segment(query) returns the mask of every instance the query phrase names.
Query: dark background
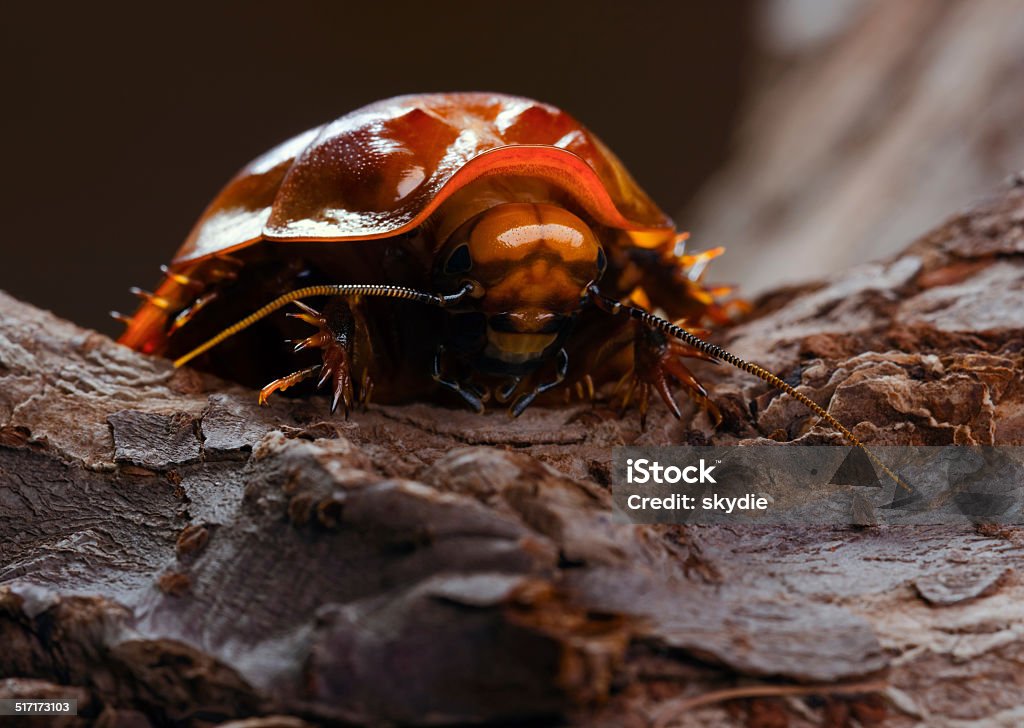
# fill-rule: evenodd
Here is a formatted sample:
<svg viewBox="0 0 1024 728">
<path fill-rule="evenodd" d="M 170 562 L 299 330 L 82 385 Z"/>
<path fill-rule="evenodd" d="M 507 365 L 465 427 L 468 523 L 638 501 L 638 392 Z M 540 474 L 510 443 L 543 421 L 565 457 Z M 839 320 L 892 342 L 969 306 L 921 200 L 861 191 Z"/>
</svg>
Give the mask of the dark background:
<svg viewBox="0 0 1024 728">
<path fill-rule="evenodd" d="M 77 322 L 116 335 L 121 327 L 106 317 L 109 309 L 131 312 L 137 303 L 126 291 L 130 284 L 150 288 L 204 206 L 241 165 L 281 140 L 372 101 L 401 93 L 452 90 L 496 90 L 539 98 L 569 110 L 603 138 L 666 211 L 674 215 L 724 157 L 745 87 L 752 45 L 751 5 L 737 1 L 724 3 L 682 2 L 571 2 L 357 4 L 346 2 L 298 3 L 212 3 L 192 13 L 149 3 L 121 7 L 42 3 L 5 8 L 2 35 L 4 162 L 0 288 Z"/>
</svg>

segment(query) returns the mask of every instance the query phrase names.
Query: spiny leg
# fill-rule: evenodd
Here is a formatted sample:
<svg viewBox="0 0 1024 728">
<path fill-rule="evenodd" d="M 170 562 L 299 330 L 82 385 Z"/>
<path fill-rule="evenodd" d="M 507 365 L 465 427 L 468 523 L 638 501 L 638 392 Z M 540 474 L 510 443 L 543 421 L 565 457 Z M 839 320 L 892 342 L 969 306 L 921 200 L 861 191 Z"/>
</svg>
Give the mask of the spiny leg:
<svg viewBox="0 0 1024 728">
<path fill-rule="evenodd" d="M 558 351 L 556 363 L 556 375 L 554 380 L 539 385 L 530 392 L 519 396 L 510 408 L 508 413 L 512 417 L 519 417 L 525 410 L 535 399 L 539 395 L 561 384 L 565 379 L 568 369 L 568 355 L 564 348 Z"/>
<path fill-rule="evenodd" d="M 445 378 L 442 373 L 442 361 L 445 351 L 444 346 L 439 346 L 435 353 L 432 369 L 432 378 L 445 388 L 461 396 L 465 402 L 479 414 L 484 413 L 484 404 L 488 397 L 488 393 L 482 391 L 468 380 L 461 383 L 454 380 Z"/>
<path fill-rule="evenodd" d="M 303 297 L 320 296 L 337 297 L 337 308 L 343 320 L 347 311 L 349 319 L 355 318 L 358 322 L 354 327 L 335 326 L 330 309 L 325 316 L 305 305 L 298 304 L 304 311 L 297 317 L 317 327 L 318 333 L 296 343 L 296 351 L 312 346 L 325 349 L 325 363 L 320 367 L 307 369 L 273 382 L 264 389 L 263 401 L 271 393 L 288 387 L 329 365 L 333 370 L 330 377 L 334 379 L 334 394 L 332 412 L 346 392 L 346 379 L 350 396 L 346 401 L 346 415 L 352 398 L 352 383 L 348 372 L 355 335 L 361 331 L 366 347 L 371 346 L 365 323 L 358 305 L 354 316 L 342 297 L 349 296 L 356 302 L 363 297 L 399 299 L 442 308 L 454 306 L 478 289 L 477 285 L 467 282 L 454 294 L 436 295 L 407 287 L 378 284 L 337 284 L 308 286 L 293 290 L 278 297 L 173 361 L 175 368 L 181 367 L 216 346 L 290 303 L 298 303 Z M 374 385 L 368 370 L 364 370 L 361 383 L 356 399 L 364 405 L 369 401 Z M 341 346 L 344 356 L 332 356 L 328 362 L 328 349 Z M 240 265 L 241 263 L 225 255 L 219 255 L 217 259 Z M 229 280 L 233 275 L 222 276 Z M 321 384 L 326 383 L 327 379 L 321 379 Z"/>
<path fill-rule="evenodd" d="M 365 405 L 373 386 L 368 371 L 364 370 L 361 382 L 357 385 L 351 371 L 358 321 L 347 301 L 339 298 L 331 300 L 322 313 L 299 301 L 293 301 L 302 312 L 289 315 L 317 328 L 317 332 L 306 338 L 294 341 L 296 353 L 308 348 L 322 348 L 323 364 L 300 371 L 271 383 L 261 391 L 261 403 L 273 392 L 283 390 L 319 372 L 320 376 L 317 387 L 322 387 L 330 381 L 332 396 L 331 412 L 336 411 L 338 404 L 343 402 L 347 418 L 354 404 L 360 403 Z"/>
<path fill-rule="evenodd" d="M 316 374 L 320 369 L 322 365 L 316 365 L 275 380 L 263 387 L 260 391 L 257 402 L 261 405 L 266 405 L 270 395 L 277 391 L 284 391 L 294 385 Z"/>
<path fill-rule="evenodd" d="M 626 407 L 636 389 L 639 394 L 641 429 L 645 428 L 650 394 L 654 389 L 677 419 L 681 419 L 681 412 L 673 394 L 671 385 L 673 381 L 683 385 L 690 394 L 701 403 L 709 402 L 707 392 L 683 362 L 683 358 L 695 358 L 714 361 L 711 357 L 640 322 L 633 322 L 636 328 L 634 340 L 634 365 L 631 383 L 622 405 Z M 709 409 L 713 417 L 717 414 L 717 408 Z M 692 329 L 694 333 L 704 333 L 697 329 Z"/>
</svg>

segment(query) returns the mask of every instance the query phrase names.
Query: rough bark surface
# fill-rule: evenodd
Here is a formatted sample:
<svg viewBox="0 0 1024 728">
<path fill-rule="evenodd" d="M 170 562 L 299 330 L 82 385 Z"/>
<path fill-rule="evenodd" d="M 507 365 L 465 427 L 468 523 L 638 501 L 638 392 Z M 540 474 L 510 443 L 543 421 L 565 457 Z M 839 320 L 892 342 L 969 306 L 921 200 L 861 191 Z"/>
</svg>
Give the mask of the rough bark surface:
<svg viewBox="0 0 1024 728">
<path fill-rule="evenodd" d="M 331 416 L 323 399 L 284 399 L 259 409 L 253 392 L 133 352 L 0 293 L 0 695 L 76 695 L 83 714 L 61 724 L 299 726 L 309 723 L 436 724 L 515 721 L 624 726 L 919 724 L 1024 720 L 1024 582 L 1024 530 L 1013 528 L 817 528 L 635 527 L 610 518 L 609 472 L 613 446 L 630 443 L 837 442 L 798 405 L 739 372 L 709 365 L 700 370 L 725 418 L 716 432 L 698 411 L 677 422 L 658 408 L 642 433 L 635 412 L 621 418 L 607 405 L 529 410 L 519 421 L 423 405 L 376 407 L 346 420 Z M 779 372 L 870 443 L 1023 443 L 1024 186 L 1017 185 L 939 227 L 893 259 L 862 266 L 817 284 L 770 294 L 758 303 L 756 318 L 718 335 L 722 344 Z"/>
</svg>

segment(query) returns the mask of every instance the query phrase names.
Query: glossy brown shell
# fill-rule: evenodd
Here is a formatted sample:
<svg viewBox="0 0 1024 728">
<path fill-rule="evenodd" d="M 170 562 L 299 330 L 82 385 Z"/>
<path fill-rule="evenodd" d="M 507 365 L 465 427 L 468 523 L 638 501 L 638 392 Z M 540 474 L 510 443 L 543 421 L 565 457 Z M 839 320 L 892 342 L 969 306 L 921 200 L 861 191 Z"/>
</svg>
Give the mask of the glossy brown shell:
<svg viewBox="0 0 1024 728">
<path fill-rule="evenodd" d="M 287 141 L 248 164 L 225 187 L 203 214 L 172 261 L 172 269 L 263 240 L 288 241 L 364 240 L 392 236 L 419 226 L 445 199 L 470 182 L 491 175 L 522 175 L 546 180 L 568 191 L 599 223 L 631 232 L 638 245 L 653 245 L 675 230 L 671 220 L 654 204 L 602 142 L 563 110 L 525 98 L 491 93 L 451 93 L 402 96 L 374 103 Z"/>
</svg>

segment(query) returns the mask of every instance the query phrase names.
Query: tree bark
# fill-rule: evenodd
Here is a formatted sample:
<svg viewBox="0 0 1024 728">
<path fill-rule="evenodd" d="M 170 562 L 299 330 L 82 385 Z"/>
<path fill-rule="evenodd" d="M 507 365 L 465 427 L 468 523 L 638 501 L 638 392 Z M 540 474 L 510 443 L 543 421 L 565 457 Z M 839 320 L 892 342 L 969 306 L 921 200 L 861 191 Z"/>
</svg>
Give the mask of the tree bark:
<svg viewBox="0 0 1024 728">
<path fill-rule="evenodd" d="M 329 415 L 325 399 L 278 399 L 263 409 L 249 390 L 129 350 L 0 293 L 0 695 L 78 695 L 82 714 L 63 725 L 243 725 L 496 723 L 527 719 L 551 724 L 648 726 L 861 724 L 912 725 L 940 720 L 1011 721 L 1024 711 L 1023 587 L 1014 575 L 1024 562 L 1024 530 L 1010 527 L 830 528 L 637 527 L 609 518 L 611 448 L 621 444 L 840 442 L 796 402 L 725 366 L 700 368 L 725 421 L 717 430 L 693 407 L 679 423 L 656 407 L 644 433 L 634 412 L 620 419 L 608 404 L 530 410 L 517 421 L 418 404 L 372 408 L 347 420 Z M 933 230 L 894 258 L 864 265 L 825 281 L 766 295 L 745 324 L 716 334 L 721 344 L 780 373 L 870 443 L 1024 444 L 1021 318 L 1024 302 L 1024 186 L 1019 184 Z"/>
</svg>

